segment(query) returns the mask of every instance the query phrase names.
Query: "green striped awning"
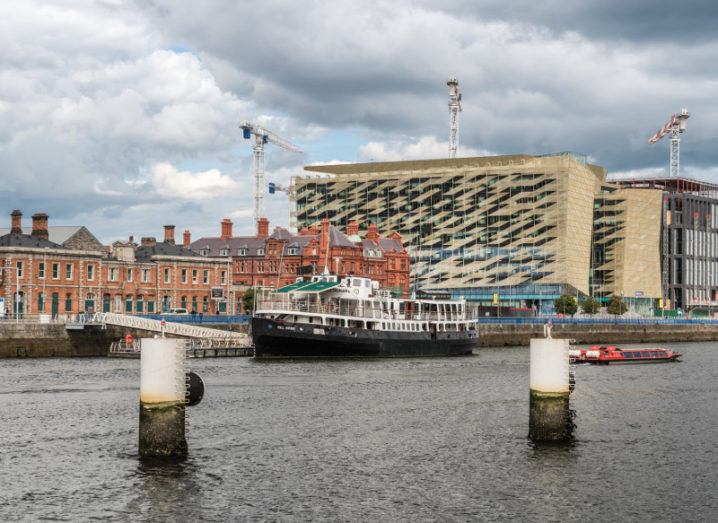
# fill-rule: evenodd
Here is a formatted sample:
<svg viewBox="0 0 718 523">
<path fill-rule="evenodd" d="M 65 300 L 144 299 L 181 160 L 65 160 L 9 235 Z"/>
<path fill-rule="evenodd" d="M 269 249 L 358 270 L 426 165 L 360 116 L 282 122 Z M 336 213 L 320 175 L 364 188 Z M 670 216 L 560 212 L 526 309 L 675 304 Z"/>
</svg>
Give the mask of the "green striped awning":
<svg viewBox="0 0 718 523">
<path fill-rule="evenodd" d="M 317 282 L 297 282 L 279 289 L 275 292 L 282 293 L 288 293 L 297 291 L 319 293 L 333 288 L 339 285 L 339 282 L 332 282 L 321 281 Z"/>
<path fill-rule="evenodd" d="M 276 292 L 283 293 L 287 293 L 295 291 L 303 287 L 304 287 L 308 286 L 312 284 L 312 282 L 308 282 L 302 281 L 300 282 L 296 282 L 287 286 L 281 288 L 276 291 Z"/>
</svg>

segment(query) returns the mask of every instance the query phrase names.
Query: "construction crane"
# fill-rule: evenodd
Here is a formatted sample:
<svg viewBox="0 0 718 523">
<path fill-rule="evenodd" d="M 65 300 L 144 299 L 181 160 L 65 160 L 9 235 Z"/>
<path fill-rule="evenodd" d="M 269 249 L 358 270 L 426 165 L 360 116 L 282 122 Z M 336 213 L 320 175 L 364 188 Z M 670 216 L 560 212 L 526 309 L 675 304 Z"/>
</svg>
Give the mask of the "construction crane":
<svg viewBox="0 0 718 523">
<path fill-rule="evenodd" d="M 671 135 L 670 156 L 670 177 L 679 179 L 680 169 L 680 164 L 679 160 L 680 150 L 680 134 L 685 131 L 686 121 L 690 116 L 688 110 L 684 108 L 677 114 L 673 114 L 667 123 L 654 135 L 649 139 L 649 143 L 656 143 L 663 137 L 669 134 Z"/>
<path fill-rule="evenodd" d="M 253 147 L 254 167 L 254 222 L 257 223 L 263 212 L 264 188 L 264 148 L 266 143 L 271 143 L 287 150 L 298 153 L 304 153 L 301 149 L 287 140 L 264 128 L 245 120 L 240 122 L 239 127 L 243 130 L 243 139 L 251 139 L 253 135 L 256 141 Z"/>
<path fill-rule="evenodd" d="M 455 158 L 458 147 L 459 133 L 459 123 L 458 114 L 462 109 L 461 101 L 462 97 L 458 89 L 458 80 L 453 76 L 448 79 L 447 84 L 449 87 L 450 100 L 448 105 L 449 109 L 449 158 Z"/>
</svg>

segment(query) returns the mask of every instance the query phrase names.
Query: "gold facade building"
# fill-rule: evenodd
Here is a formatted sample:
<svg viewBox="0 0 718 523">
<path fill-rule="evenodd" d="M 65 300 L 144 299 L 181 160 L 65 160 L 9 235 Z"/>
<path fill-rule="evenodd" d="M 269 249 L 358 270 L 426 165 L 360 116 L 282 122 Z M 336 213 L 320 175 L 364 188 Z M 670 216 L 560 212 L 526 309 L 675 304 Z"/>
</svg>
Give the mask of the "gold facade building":
<svg viewBox="0 0 718 523">
<path fill-rule="evenodd" d="M 484 303 L 549 310 L 553 299 L 563 293 L 603 297 L 614 294 L 656 298 L 660 296 L 659 254 L 661 191 L 631 191 L 606 183 L 606 170 L 588 163 L 584 157 L 569 153 L 541 156 L 520 155 L 374 163 L 306 166 L 307 174 L 292 181 L 292 220 L 300 228 L 326 218 L 339 227 L 354 221 L 377 224 L 382 230 L 399 232 L 412 258 L 413 288 L 440 289 Z"/>
</svg>

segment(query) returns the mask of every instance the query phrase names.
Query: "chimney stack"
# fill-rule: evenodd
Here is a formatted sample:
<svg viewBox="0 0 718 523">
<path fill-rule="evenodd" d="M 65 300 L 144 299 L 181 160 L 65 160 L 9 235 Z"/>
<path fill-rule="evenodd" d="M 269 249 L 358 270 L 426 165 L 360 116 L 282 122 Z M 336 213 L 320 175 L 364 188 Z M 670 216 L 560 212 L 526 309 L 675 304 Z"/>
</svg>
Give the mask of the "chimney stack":
<svg viewBox="0 0 718 523">
<path fill-rule="evenodd" d="M 167 243 L 175 245 L 175 226 L 173 225 L 165 225 L 164 228 L 164 242 Z"/>
<path fill-rule="evenodd" d="M 356 221 L 352 221 L 347 225 L 346 234 L 350 236 L 359 234 L 359 227 L 357 222 Z"/>
<path fill-rule="evenodd" d="M 265 217 L 260 217 L 257 222 L 257 237 L 260 239 L 265 239 L 269 237 L 269 220 Z"/>
<path fill-rule="evenodd" d="M 32 215 L 32 230 L 31 235 L 39 239 L 45 240 L 49 240 L 48 221 L 49 216 L 45 213 L 36 213 Z"/>
<path fill-rule="evenodd" d="M 232 229 L 233 223 L 230 219 L 224 218 L 221 223 L 221 240 L 227 240 L 232 238 L 233 233 Z"/>
<path fill-rule="evenodd" d="M 325 251 L 329 246 L 329 241 L 330 225 L 329 220 L 325 218 L 321 220 L 320 243 L 320 250 Z"/>
<path fill-rule="evenodd" d="M 365 237 L 366 239 L 371 240 L 376 242 L 379 238 L 378 229 L 376 224 L 370 223 L 369 223 L 368 227 L 368 231 Z"/>
<path fill-rule="evenodd" d="M 22 212 L 17 209 L 11 212 L 11 229 L 10 234 L 23 234 L 22 227 Z"/>
<path fill-rule="evenodd" d="M 191 240 L 191 234 L 189 230 L 184 230 L 183 235 L 183 246 L 186 248 L 190 248 Z"/>
<path fill-rule="evenodd" d="M 146 247 L 152 247 L 156 246 L 156 238 L 154 237 L 142 237 L 141 240 L 141 246 Z"/>
</svg>

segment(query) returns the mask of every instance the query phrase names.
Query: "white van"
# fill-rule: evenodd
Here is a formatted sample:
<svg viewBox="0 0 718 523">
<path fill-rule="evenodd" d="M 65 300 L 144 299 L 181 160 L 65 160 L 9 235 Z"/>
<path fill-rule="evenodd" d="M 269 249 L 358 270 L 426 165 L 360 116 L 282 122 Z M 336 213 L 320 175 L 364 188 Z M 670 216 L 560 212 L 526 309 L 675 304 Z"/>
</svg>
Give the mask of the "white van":
<svg viewBox="0 0 718 523">
<path fill-rule="evenodd" d="M 189 313 L 186 308 L 172 308 L 165 312 L 161 314 L 168 315 L 188 315 Z"/>
</svg>

